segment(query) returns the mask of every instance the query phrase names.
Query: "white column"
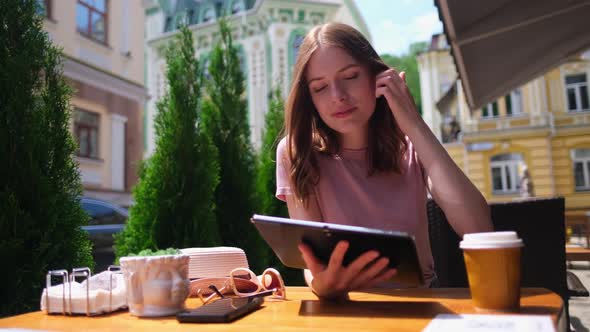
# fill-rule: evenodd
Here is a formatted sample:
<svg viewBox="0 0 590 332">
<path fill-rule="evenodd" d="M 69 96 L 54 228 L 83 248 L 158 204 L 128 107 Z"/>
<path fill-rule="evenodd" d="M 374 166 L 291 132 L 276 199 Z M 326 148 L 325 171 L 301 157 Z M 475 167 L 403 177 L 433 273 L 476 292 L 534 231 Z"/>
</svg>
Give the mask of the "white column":
<svg viewBox="0 0 590 332">
<path fill-rule="evenodd" d="M 262 47 L 258 52 L 257 50 L 258 56 L 258 77 L 259 81 L 257 89 L 258 99 L 256 110 L 259 114 L 257 128 L 258 126 L 258 131 L 256 134 L 256 143 L 255 145 L 258 149 L 261 145 L 262 141 L 262 132 L 265 128 L 265 117 L 267 112 L 268 106 L 267 89 L 266 74 L 266 65 L 264 47 L 264 40 L 260 37 L 260 42 Z"/>
<path fill-rule="evenodd" d="M 538 87 L 539 91 L 539 100 L 540 98 L 539 104 L 540 110 L 543 114 L 544 113 L 548 111 L 548 105 L 547 98 L 546 83 L 545 78 L 542 74 L 537 80 Z"/>
<path fill-rule="evenodd" d="M 127 121 L 127 118 L 118 114 L 112 114 L 112 129 L 111 152 L 111 185 L 113 190 L 125 190 L 125 125 Z"/>
<path fill-rule="evenodd" d="M 440 112 L 436 106 L 436 103 L 441 97 L 442 92 L 440 91 L 441 87 L 440 80 L 441 72 L 440 74 L 441 64 L 440 58 L 437 53 L 430 53 L 431 59 L 430 67 L 432 70 L 432 82 L 431 91 L 433 99 L 432 102 L 432 116 L 431 120 L 432 125 L 431 129 L 437 138 L 442 142 L 441 125 L 442 120 Z"/>
<path fill-rule="evenodd" d="M 537 79 L 534 79 L 531 85 L 531 89 L 533 100 L 531 114 L 540 114 L 541 112 L 541 98 L 540 89 L 539 78 L 535 78 Z"/>
</svg>

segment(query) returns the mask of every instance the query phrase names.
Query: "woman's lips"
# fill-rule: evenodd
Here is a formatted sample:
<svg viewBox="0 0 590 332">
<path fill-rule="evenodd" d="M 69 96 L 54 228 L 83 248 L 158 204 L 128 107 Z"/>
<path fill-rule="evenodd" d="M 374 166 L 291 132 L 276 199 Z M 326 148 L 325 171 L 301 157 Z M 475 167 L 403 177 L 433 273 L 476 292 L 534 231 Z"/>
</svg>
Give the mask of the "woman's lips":
<svg viewBox="0 0 590 332">
<path fill-rule="evenodd" d="M 353 107 L 348 109 L 334 113 L 332 116 L 338 118 L 343 118 L 349 116 L 355 109 L 355 107 Z"/>
</svg>

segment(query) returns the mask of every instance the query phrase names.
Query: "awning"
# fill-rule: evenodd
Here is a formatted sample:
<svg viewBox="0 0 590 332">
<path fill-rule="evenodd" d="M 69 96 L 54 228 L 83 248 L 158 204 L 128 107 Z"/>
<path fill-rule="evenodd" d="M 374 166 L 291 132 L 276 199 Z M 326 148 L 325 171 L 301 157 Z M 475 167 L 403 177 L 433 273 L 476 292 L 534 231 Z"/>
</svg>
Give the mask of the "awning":
<svg viewBox="0 0 590 332">
<path fill-rule="evenodd" d="M 476 109 L 506 94 L 515 88 L 531 80 L 590 47 L 590 0 L 490 0 L 484 1 L 462 0 L 435 0 L 465 93 L 467 102 L 471 109 Z"/>
</svg>

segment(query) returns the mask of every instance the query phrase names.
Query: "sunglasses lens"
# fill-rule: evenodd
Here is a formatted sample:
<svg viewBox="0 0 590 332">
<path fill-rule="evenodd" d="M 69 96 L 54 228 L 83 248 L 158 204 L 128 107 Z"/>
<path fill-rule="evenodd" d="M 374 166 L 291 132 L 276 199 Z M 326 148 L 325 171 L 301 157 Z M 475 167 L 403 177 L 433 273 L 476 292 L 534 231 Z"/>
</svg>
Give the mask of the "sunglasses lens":
<svg viewBox="0 0 590 332">
<path fill-rule="evenodd" d="M 239 293 L 245 294 L 254 293 L 258 291 L 259 290 L 259 286 L 255 283 L 249 280 L 248 280 L 236 278 L 235 277 L 234 282 L 236 289 Z"/>
<path fill-rule="evenodd" d="M 254 273 L 248 270 L 244 269 L 235 269 L 230 274 L 231 279 L 232 277 L 232 282 L 235 288 L 234 290 L 240 295 L 244 295 L 254 293 L 259 290 L 259 286 L 258 281 Z"/>
<path fill-rule="evenodd" d="M 230 275 L 234 278 L 236 278 L 246 280 L 252 280 L 252 276 L 249 273 L 237 272 Z"/>
<path fill-rule="evenodd" d="M 267 269 L 262 276 L 262 282 L 265 289 L 272 290 L 275 297 L 285 299 L 285 292 L 284 283 L 281 276 L 280 276 L 279 272 L 273 269 Z"/>
<path fill-rule="evenodd" d="M 282 288 L 276 288 L 274 292 L 274 295 L 278 298 L 282 298 L 284 299 L 285 297 L 284 292 Z"/>
<path fill-rule="evenodd" d="M 263 275 L 262 280 L 263 284 L 266 289 L 271 289 L 280 288 L 281 286 L 279 276 L 272 272 L 268 272 Z"/>
</svg>

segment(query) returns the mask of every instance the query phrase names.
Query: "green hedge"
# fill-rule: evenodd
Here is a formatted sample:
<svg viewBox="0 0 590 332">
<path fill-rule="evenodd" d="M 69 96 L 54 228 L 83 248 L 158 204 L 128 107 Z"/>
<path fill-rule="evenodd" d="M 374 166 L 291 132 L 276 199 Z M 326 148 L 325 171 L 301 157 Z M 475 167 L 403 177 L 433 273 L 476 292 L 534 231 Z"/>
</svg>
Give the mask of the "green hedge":
<svg viewBox="0 0 590 332">
<path fill-rule="evenodd" d="M 71 91 L 62 75 L 60 62 L 61 54 L 42 29 L 43 21 L 37 14 L 37 0 L 1 0 L 0 5 L 0 118 L 0 200 L 0 261 L 6 270 L 0 274 L 1 300 L 0 315 L 5 316 L 38 309 L 47 271 L 54 269 L 69 269 L 82 266 L 93 268 L 90 243 L 86 233 L 79 227 L 87 223 L 88 217 L 82 209 L 79 201 L 82 190 L 76 162 L 73 158 L 76 147 L 69 130 Z"/>
</svg>

